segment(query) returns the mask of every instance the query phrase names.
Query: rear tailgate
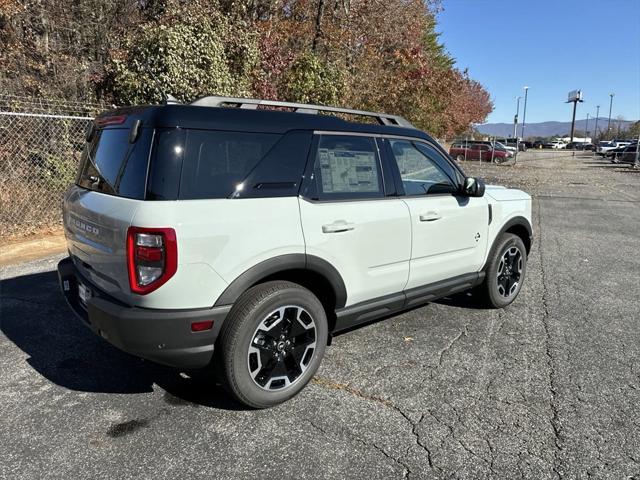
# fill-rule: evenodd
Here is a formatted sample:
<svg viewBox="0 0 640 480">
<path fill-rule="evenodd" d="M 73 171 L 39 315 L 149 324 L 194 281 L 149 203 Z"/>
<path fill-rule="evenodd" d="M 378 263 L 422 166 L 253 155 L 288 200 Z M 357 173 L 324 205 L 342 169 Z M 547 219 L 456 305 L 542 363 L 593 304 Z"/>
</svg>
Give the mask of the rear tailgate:
<svg viewBox="0 0 640 480">
<path fill-rule="evenodd" d="M 65 230 L 69 251 L 76 266 L 84 277 L 109 295 L 131 304 L 132 296 L 129 286 L 126 252 L 126 236 L 134 214 L 144 201 L 153 129 L 143 127 L 141 121 L 135 120 L 135 116 L 122 114 L 122 110 L 100 116 L 87 135 L 87 142 L 80 165 L 77 183 L 66 192 L 63 206 Z"/>
<path fill-rule="evenodd" d="M 125 301 L 130 300 L 131 296 L 128 281 L 128 274 L 126 258 L 126 237 L 128 228 L 140 202 L 136 200 L 114 196 L 87 190 L 74 186 L 67 192 L 64 202 L 64 225 L 70 255 L 81 274 L 102 290 L 116 298 Z"/>
</svg>

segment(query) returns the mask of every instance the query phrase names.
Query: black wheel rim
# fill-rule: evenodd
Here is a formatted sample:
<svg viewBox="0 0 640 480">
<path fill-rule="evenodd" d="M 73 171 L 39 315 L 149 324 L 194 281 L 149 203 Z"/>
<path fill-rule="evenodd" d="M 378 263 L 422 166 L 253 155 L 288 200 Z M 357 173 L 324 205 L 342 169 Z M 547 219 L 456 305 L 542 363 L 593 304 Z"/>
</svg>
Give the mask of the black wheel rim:
<svg viewBox="0 0 640 480">
<path fill-rule="evenodd" d="M 300 379 L 312 360 L 316 345 L 316 323 L 312 316 L 301 306 L 287 305 L 273 311 L 262 320 L 255 331 L 247 355 L 247 364 L 250 375 L 253 380 L 260 388 L 270 391 L 279 390 L 289 387 Z"/>
<path fill-rule="evenodd" d="M 497 272 L 497 289 L 499 294 L 505 298 L 509 298 L 516 294 L 521 281 L 523 262 L 523 257 L 522 253 L 518 247 L 512 246 L 505 251 L 501 257 Z"/>
</svg>

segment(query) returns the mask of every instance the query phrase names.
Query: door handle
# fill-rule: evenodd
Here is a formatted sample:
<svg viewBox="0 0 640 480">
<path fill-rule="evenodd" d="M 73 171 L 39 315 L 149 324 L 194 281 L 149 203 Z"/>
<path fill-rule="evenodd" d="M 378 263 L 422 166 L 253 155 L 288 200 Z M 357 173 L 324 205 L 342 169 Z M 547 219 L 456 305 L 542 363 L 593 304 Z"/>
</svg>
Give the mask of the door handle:
<svg viewBox="0 0 640 480">
<path fill-rule="evenodd" d="M 440 219 L 442 218 L 440 214 L 438 212 L 434 211 L 430 211 L 428 212 L 419 216 L 420 221 L 427 222 L 435 221 Z"/>
<path fill-rule="evenodd" d="M 322 226 L 323 233 L 339 233 L 354 230 L 356 225 L 343 220 L 337 220 L 331 224 L 327 224 Z"/>
</svg>

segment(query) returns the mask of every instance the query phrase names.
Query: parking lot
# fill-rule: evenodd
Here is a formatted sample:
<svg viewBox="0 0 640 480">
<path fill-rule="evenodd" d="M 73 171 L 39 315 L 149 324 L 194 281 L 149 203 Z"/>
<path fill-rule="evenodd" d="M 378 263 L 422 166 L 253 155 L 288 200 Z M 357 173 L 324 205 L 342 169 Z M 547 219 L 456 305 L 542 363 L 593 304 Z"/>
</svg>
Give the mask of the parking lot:
<svg viewBox="0 0 640 480">
<path fill-rule="evenodd" d="M 519 155 L 517 166 L 465 163 L 466 170 L 491 182 L 524 189 L 533 195 L 535 241 L 523 290 L 515 303 L 502 311 L 480 309 L 468 293 L 451 297 L 336 337 L 312 383 L 292 401 L 271 410 L 249 411 L 232 402 L 220 388 L 200 376 L 189 376 L 124 354 L 89 332 L 71 313 L 58 290 L 55 268 L 59 256 L 1 269 L 0 402 L 0 478 L 282 478 L 286 479 L 347 478 L 529 478 L 589 478 L 640 479 L 640 172 L 585 154 L 529 152 Z"/>
</svg>

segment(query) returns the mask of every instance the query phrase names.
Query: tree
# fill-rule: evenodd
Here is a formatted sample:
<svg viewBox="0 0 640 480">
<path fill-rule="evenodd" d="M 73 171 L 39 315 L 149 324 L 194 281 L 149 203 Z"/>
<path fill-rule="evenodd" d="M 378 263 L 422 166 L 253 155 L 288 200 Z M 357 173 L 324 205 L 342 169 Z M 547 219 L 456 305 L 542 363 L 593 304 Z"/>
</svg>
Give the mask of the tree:
<svg viewBox="0 0 640 480">
<path fill-rule="evenodd" d="M 119 104 L 138 104 L 163 100 L 164 93 L 169 93 L 182 101 L 190 101 L 201 96 L 213 94 L 241 96 L 249 94 L 250 74 L 255 66 L 258 54 L 256 36 L 247 32 L 237 23 L 231 24 L 218 9 L 205 7 L 199 2 L 184 4 L 176 2 L 167 11 L 172 12 L 162 16 L 158 22 L 154 21 L 144 24 L 130 36 L 122 49 L 111 51 L 111 61 L 108 68 L 110 89 Z"/>
<path fill-rule="evenodd" d="M 306 103 L 315 103 L 327 105 L 332 105 L 338 103 L 342 92 L 343 86 L 341 75 L 339 69 L 323 62 L 313 53 L 306 53 L 299 56 L 291 65 L 284 78 L 283 87 L 285 98 L 292 101 Z"/>
<path fill-rule="evenodd" d="M 439 7 L 438 0 L 333 0 L 159 0 L 0 0 L 0 38 L 7 47 L 0 50 L 0 87 L 8 93 L 53 96 L 77 100 L 105 99 L 117 104 L 158 102 L 167 92 L 186 102 L 207 94 L 255 96 L 262 98 L 322 103 L 399 114 L 436 136 L 448 138 L 463 132 L 473 123 L 482 123 L 493 108 L 487 91 L 465 71 L 460 71 L 440 41 L 436 28 L 435 13 Z"/>
</svg>

